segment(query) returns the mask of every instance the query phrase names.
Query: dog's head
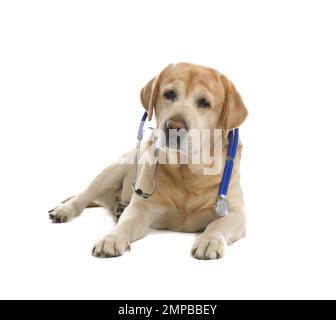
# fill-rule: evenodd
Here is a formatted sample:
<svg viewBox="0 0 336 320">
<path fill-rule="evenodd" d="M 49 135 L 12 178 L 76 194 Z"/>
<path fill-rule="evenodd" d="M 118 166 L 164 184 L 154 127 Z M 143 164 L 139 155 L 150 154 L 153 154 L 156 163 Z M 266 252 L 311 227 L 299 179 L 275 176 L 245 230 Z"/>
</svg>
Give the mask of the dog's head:
<svg viewBox="0 0 336 320">
<path fill-rule="evenodd" d="M 215 70 L 210 68 L 187 63 L 171 64 L 163 70 L 159 75 L 151 80 L 141 91 L 140 95 L 142 104 L 147 111 L 149 120 L 150 120 L 154 112 L 158 127 L 167 133 L 171 130 L 187 132 L 192 129 L 221 129 L 228 131 L 241 125 L 246 118 L 248 114 L 247 110 L 239 94 L 230 80 Z"/>
</svg>

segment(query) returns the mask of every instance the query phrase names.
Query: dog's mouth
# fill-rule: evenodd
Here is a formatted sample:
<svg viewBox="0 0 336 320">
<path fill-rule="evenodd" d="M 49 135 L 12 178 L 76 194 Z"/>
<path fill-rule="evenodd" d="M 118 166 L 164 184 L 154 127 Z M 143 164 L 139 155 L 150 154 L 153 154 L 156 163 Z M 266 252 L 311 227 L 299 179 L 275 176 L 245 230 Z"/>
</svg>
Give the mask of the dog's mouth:
<svg viewBox="0 0 336 320">
<path fill-rule="evenodd" d="M 162 145 L 164 145 L 170 149 L 175 149 L 182 150 L 186 148 L 188 143 L 188 128 L 187 124 L 185 120 L 182 116 L 178 115 L 166 121 L 163 126 L 162 130 L 164 134 Z"/>
<path fill-rule="evenodd" d="M 188 131 L 185 129 L 178 130 L 174 129 L 170 129 L 166 131 L 166 147 L 170 149 L 178 149 L 178 150 L 182 149 L 182 150 L 186 149 L 188 142 Z"/>
</svg>

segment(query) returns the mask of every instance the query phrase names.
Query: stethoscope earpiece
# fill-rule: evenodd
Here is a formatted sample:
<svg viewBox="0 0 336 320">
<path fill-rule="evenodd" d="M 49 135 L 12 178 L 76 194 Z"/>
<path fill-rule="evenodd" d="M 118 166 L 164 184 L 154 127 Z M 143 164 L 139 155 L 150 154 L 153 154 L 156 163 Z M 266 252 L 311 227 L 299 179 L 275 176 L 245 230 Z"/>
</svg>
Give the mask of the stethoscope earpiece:
<svg viewBox="0 0 336 320">
<path fill-rule="evenodd" d="M 154 155 L 156 159 L 156 163 L 154 168 L 153 179 L 152 188 L 151 192 L 147 193 L 142 191 L 142 189 L 138 188 L 136 188 L 136 184 L 138 177 L 138 161 L 140 157 L 140 148 L 143 137 L 144 130 L 143 130 L 145 122 L 149 113 L 145 112 L 142 118 L 138 129 L 137 138 L 137 142 L 136 151 L 134 157 L 134 169 L 132 177 L 132 186 L 133 192 L 139 196 L 140 196 L 145 199 L 149 198 L 155 191 L 156 187 L 156 175 L 158 162 L 158 158 L 159 154 L 157 148 L 155 150 Z"/>
</svg>

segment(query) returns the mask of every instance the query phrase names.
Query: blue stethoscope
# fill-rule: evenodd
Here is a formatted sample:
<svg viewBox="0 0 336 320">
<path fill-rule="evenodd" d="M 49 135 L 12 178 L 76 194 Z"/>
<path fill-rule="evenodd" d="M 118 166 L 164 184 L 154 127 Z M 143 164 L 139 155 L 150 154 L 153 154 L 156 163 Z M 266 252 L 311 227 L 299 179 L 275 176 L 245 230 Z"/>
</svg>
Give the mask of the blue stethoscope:
<svg viewBox="0 0 336 320">
<path fill-rule="evenodd" d="M 229 202 L 227 196 L 228 189 L 233 169 L 235 156 L 237 151 L 239 138 L 239 129 L 237 128 L 230 131 L 228 135 L 229 141 L 228 152 L 221 182 L 219 188 L 218 195 L 218 199 L 214 207 L 214 211 L 218 216 L 223 217 L 227 215 L 229 211 Z M 146 199 L 150 197 L 154 192 L 156 188 L 156 175 L 158 160 L 158 147 L 154 150 L 154 155 L 156 158 L 156 162 L 154 172 L 153 182 L 152 189 L 149 193 L 144 192 L 141 188 L 136 188 L 138 165 L 138 161 L 140 153 L 140 147 L 144 132 L 143 128 L 147 118 L 147 113 L 146 111 L 142 117 L 138 130 L 137 137 L 137 143 L 135 156 L 134 163 L 135 167 L 134 168 L 132 180 L 132 186 L 134 193 Z"/>
</svg>

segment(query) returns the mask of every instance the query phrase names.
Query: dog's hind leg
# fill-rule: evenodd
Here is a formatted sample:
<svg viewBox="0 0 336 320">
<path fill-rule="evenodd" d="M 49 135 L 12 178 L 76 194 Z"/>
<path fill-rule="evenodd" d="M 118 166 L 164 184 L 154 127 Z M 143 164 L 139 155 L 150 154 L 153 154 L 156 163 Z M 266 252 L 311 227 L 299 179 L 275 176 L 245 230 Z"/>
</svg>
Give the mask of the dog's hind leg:
<svg viewBox="0 0 336 320">
<path fill-rule="evenodd" d="M 53 209 L 49 211 L 49 216 L 52 221 L 58 223 L 66 222 L 77 216 L 79 216 L 85 208 L 94 205 L 101 205 L 99 200 L 109 194 L 113 194 L 122 188 L 123 181 L 130 169 L 130 164 L 134 154 L 134 151 L 132 150 L 120 158 L 117 162 L 112 164 L 103 170 L 90 184 L 82 193 L 69 199 L 66 202 L 62 203 Z"/>
<path fill-rule="evenodd" d="M 102 207 L 102 205 L 99 205 L 101 204 L 94 202 L 89 203 L 86 207 L 87 208 L 93 208 Z M 71 196 L 65 199 L 61 202 L 63 204 L 76 197 L 76 195 L 72 196 Z M 50 210 L 50 213 L 52 210 L 54 209 Z"/>
</svg>

